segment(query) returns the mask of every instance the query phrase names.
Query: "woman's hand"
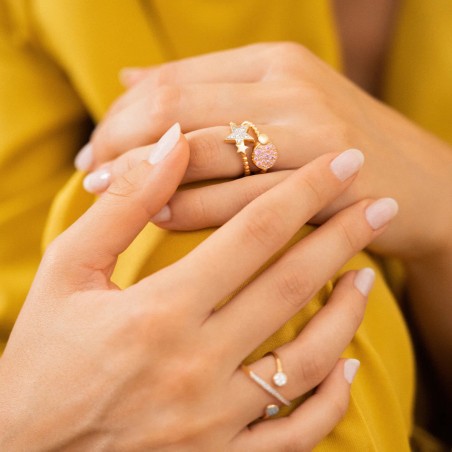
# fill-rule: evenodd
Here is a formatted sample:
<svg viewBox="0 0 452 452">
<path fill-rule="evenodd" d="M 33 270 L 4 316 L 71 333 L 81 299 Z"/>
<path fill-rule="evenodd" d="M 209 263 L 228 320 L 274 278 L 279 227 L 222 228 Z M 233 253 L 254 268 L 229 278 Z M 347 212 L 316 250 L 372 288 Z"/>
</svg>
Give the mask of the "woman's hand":
<svg viewBox="0 0 452 452">
<path fill-rule="evenodd" d="M 151 152 L 151 164 L 145 161 L 118 177 L 94 206 L 50 245 L 0 362 L 0 448 L 7 451 L 64 449 L 85 450 L 194 450 L 264 451 L 288 449 L 309 450 L 333 428 L 347 409 L 350 383 L 359 363 L 338 359 L 361 323 L 373 277 L 371 269 L 347 273 L 338 283 L 328 303 L 293 342 L 278 349 L 289 382 L 279 390 L 289 401 L 321 384 L 312 396 L 288 418 L 248 427 L 274 399 L 238 368 L 247 355 L 305 305 L 333 274 L 350 258 L 379 235 L 396 211 L 393 200 L 364 200 L 340 212 L 290 250 L 241 291 L 225 307 L 215 311 L 215 306 L 258 270 L 309 219 L 348 189 L 363 160 L 359 153 L 326 154 L 292 174 L 257 199 L 183 259 L 121 291 L 109 280 L 117 259 L 147 222 L 168 202 L 184 174 L 189 160 L 188 144 L 175 125 Z M 268 382 L 274 372 L 274 361 L 268 356 L 249 366 Z"/>
<path fill-rule="evenodd" d="M 353 186 L 319 212 L 311 221 L 321 224 L 341 209 L 367 197 L 394 196 L 399 202 L 402 212 L 385 234 L 372 245 L 373 250 L 410 259 L 434 252 L 450 240 L 450 226 L 452 222 L 451 186 L 452 152 L 448 146 L 365 93 L 302 47 L 291 42 L 255 45 L 179 61 L 140 71 L 129 71 L 124 74 L 131 88 L 114 105 L 94 134 L 90 145 L 78 159 L 78 166 L 92 170 L 135 147 L 153 142 L 171 122 L 179 121 L 190 143 L 191 158 L 183 183 L 202 180 L 236 178 L 244 173 L 241 161 L 233 145 L 225 143 L 224 139 L 229 133 L 228 122 L 253 121 L 263 133 L 267 134 L 279 149 L 279 158 L 269 174 L 259 175 L 217 185 L 178 192 L 161 215 L 155 219 L 163 228 L 184 230 L 222 225 L 250 201 L 319 155 L 339 149 L 357 148 L 363 150 L 367 160 L 366 168 Z M 145 151 L 138 150 L 105 167 L 86 182 L 91 191 L 102 191 L 115 176 L 143 158 Z"/>
</svg>

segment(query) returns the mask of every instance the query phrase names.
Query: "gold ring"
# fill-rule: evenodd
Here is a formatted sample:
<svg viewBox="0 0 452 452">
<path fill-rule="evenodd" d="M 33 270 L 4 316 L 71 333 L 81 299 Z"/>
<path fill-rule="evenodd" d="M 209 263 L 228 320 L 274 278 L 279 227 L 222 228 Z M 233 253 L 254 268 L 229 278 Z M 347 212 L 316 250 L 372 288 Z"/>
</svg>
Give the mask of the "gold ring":
<svg viewBox="0 0 452 452">
<path fill-rule="evenodd" d="M 282 366 L 282 362 L 279 356 L 276 351 L 272 351 L 268 353 L 264 356 L 271 355 L 274 357 L 276 365 L 276 371 L 272 378 L 273 382 L 276 386 L 281 387 L 286 385 L 288 379 L 286 374 L 283 370 Z"/>
<path fill-rule="evenodd" d="M 256 383 L 266 392 L 271 395 L 284 405 L 288 406 L 292 403 L 281 394 L 273 387 L 259 376 L 246 365 L 242 364 L 241 369 Z"/>
<path fill-rule="evenodd" d="M 261 173 L 266 173 L 269 169 L 273 167 L 276 162 L 278 158 L 278 151 L 275 145 L 272 143 L 267 135 L 260 132 L 254 123 L 249 121 L 245 121 L 240 125 L 242 126 L 250 128 L 255 132 L 258 141 L 255 145 L 253 149 L 251 158 L 255 166 L 259 168 Z"/>
<path fill-rule="evenodd" d="M 248 177 L 251 173 L 250 167 L 247 155 L 246 153 L 248 146 L 245 145 L 245 142 L 255 142 L 255 139 L 250 135 L 248 133 L 249 126 L 243 124 L 239 125 L 235 124 L 237 123 L 230 122 L 231 133 L 225 138 L 225 142 L 231 143 L 235 144 L 237 148 L 237 152 L 241 155 L 242 160 L 244 169 L 244 175 Z"/>
</svg>

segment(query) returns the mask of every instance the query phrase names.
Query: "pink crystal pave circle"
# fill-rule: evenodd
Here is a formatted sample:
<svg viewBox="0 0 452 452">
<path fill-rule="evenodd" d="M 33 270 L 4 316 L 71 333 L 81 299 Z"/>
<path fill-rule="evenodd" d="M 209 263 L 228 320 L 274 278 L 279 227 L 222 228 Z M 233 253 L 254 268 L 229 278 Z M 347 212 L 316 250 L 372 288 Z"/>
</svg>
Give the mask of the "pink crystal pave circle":
<svg viewBox="0 0 452 452">
<path fill-rule="evenodd" d="M 237 125 L 236 123 L 230 122 L 229 126 L 230 126 L 231 133 L 226 137 L 224 141 L 228 143 L 234 143 L 237 149 L 237 153 L 241 156 L 244 170 L 244 175 L 247 176 L 251 175 L 251 172 L 248 157 L 246 153 L 248 146 L 245 145 L 245 142 L 250 142 L 254 143 L 255 139 L 250 135 L 248 133 L 249 126 L 243 124 Z"/>
<path fill-rule="evenodd" d="M 283 371 L 282 362 L 279 356 L 276 351 L 272 351 L 268 353 L 264 356 L 269 356 L 270 354 L 274 358 L 276 366 L 276 371 L 272 378 L 274 385 L 281 387 L 285 386 L 287 384 L 288 378 L 285 372 Z"/>
<path fill-rule="evenodd" d="M 251 157 L 252 161 L 257 168 L 259 168 L 261 173 L 264 173 L 274 166 L 278 158 L 278 151 L 275 145 L 270 141 L 269 137 L 265 134 L 261 133 L 254 123 L 249 121 L 245 121 L 240 125 L 246 126 L 252 129 L 255 133 L 257 137 L 257 142 L 254 147 L 252 153 Z"/>
</svg>

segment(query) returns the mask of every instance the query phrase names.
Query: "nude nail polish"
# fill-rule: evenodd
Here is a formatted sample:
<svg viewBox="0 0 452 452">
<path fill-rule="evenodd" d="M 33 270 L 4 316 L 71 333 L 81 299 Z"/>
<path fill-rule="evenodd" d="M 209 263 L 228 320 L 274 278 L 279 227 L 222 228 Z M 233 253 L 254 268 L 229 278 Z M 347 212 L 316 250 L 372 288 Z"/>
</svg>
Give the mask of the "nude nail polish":
<svg viewBox="0 0 452 452">
<path fill-rule="evenodd" d="M 360 361 L 356 359 L 347 359 L 344 364 L 343 370 L 344 372 L 344 377 L 350 385 L 353 381 L 360 366 Z"/>
<path fill-rule="evenodd" d="M 363 268 L 356 273 L 354 280 L 354 286 L 363 296 L 367 296 L 370 292 L 373 286 L 375 278 L 375 271 L 371 268 Z"/>
<path fill-rule="evenodd" d="M 150 221 L 154 223 L 161 223 L 169 221 L 171 218 L 171 211 L 168 205 L 165 205 L 157 214 L 152 217 Z"/>
<path fill-rule="evenodd" d="M 104 191 L 110 184 L 111 175 L 110 171 L 104 168 L 89 174 L 84 178 L 83 182 L 83 186 L 85 190 L 91 193 L 98 193 Z"/>
<path fill-rule="evenodd" d="M 75 159 L 74 164 L 77 169 L 81 171 L 88 171 L 91 166 L 93 163 L 93 159 L 92 144 L 88 143 L 80 150 Z"/>
<path fill-rule="evenodd" d="M 377 230 L 384 226 L 392 219 L 397 215 L 399 209 L 397 201 L 392 198 L 382 198 L 369 205 L 366 210 L 365 215 L 367 220 L 372 229 Z"/>
<path fill-rule="evenodd" d="M 363 165 L 364 161 L 364 156 L 362 152 L 356 149 L 350 149 L 343 152 L 338 156 L 330 163 L 330 167 L 333 173 L 341 181 L 345 181 L 350 177 L 358 172 Z"/>
<path fill-rule="evenodd" d="M 163 135 L 152 149 L 148 161 L 154 165 L 163 160 L 173 149 L 179 140 L 181 133 L 181 129 L 179 123 L 175 123 L 172 127 L 168 129 L 166 133 Z"/>
</svg>

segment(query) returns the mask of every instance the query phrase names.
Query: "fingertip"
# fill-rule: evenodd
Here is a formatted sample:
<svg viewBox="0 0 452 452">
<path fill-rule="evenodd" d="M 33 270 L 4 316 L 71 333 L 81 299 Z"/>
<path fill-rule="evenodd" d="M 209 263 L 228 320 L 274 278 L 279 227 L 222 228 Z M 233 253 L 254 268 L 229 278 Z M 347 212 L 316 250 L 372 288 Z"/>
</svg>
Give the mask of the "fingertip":
<svg viewBox="0 0 452 452">
<path fill-rule="evenodd" d="M 376 275 L 374 270 L 370 267 L 366 267 L 356 272 L 353 283 L 355 288 L 365 297 L 368 296 L 374 284 Z"/>
<path fill-rule="evenodd" d="M 75 158 L 74 162 L 74 166 L 80 171 L 88 171 L 92 166 L 94 162 L 94 158 L 93 151 L 91 143 L 87 143 L 78 153 Z"/>
<path fill-rule="evenodd" d="M 165 223 L 171 220 L 171 210 L 168 204 L 167 204 L 155 215 L 152 217 L 150 221 L 156 224 L 163 223 Z"/>
<path fill-rule="evenodd" d="M 351 385 L 355 378 L 358 371 L 360 367 L 361 363 L 358 359 L 353 358 L 345 360 L 343 367 L 343 374 L 346 381 Z"/>
<path fill-rule="evenodd" d="M 83 182 L 83 186 L 86 191 L 90 193 L 101 193 L 107 189 L 111 182 L 111 172 L 107 168 L 103 168 L 89 174 L 84 178 Z"/>
</svg>

